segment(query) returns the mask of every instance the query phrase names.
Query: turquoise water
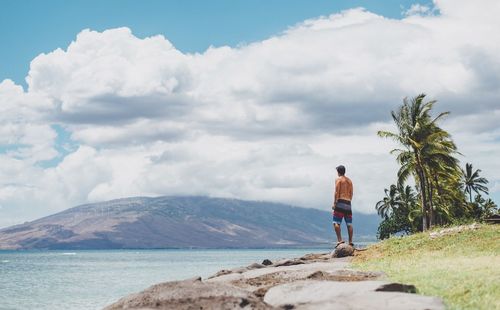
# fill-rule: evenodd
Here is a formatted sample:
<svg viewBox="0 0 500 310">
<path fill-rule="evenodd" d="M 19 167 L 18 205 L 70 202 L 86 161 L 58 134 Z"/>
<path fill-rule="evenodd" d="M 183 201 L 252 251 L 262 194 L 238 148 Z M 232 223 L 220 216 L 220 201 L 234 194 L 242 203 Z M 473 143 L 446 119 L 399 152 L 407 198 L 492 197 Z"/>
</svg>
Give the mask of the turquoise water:
<svg viewBox="0 0 500 310">
<path fill-rule="evenodd" d="M 264 259 L 275 259 L 298 257 L 308 253 L 328 252 L 328 249 L 308 249 L 211 250 L 120 250 L 78 251 L 0 251 L 0 309 L 99 309 L 130 293 L 140 291 L 155 283 L 189 278 L 197 276 L 207 277 L 220 270 L 247 265 L 254 262 L 260 262 Z"/>
</svg>

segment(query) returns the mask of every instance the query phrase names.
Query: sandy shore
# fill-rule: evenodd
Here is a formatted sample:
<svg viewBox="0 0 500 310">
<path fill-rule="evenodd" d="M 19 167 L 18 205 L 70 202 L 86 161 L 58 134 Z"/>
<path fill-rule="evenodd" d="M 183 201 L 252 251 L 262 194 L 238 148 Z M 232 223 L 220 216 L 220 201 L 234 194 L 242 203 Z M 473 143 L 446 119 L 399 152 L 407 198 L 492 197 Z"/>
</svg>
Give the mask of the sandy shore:
<svg viewBox="0 0 500 310">
<path fill-rule="evenodd" d="M 222 270 L 207 279 L 195 278 L 182 281 L 167 282 L 154 285 L 139 293 L 129 295 L 108 306 L 105 310 L 126 309 L 385 309 L 446 309 L 440 298 L 416 295 L 414 286 L 389 282 L 382 272 L 364 272 L 350 269 L 350 257 L 334 258 L 330 253 L 310 254 L 294 259 L 286 259 L 274 262 L 268 260 L 232 270 Z"/>
</svg>

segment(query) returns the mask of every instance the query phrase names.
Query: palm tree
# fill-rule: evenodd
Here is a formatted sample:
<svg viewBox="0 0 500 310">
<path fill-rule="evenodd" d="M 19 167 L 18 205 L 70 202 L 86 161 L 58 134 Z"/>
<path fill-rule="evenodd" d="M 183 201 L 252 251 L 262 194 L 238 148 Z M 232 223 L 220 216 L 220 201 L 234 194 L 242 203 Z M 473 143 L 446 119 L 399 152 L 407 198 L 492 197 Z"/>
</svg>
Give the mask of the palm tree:
<svg viewBox="0 0 500 310">
<path fill-rule="evenodd" d="M 376 204 L 376 208 L 379 215 L 383 217 L 383 220 L 380 224 L 377 234 L 379 238 L 384 239 L 395 233 L 409 233 L 418 231 L 418 223 L 421 221 L 415 221 L 415 215 L 418 219 L 420 217 L 419 213 L 414 211 L 420 209 L 417 205 L 417 198 L 411 186 L 398 183 L 397 185 L 391 185 L 389 189 L 385 189 L 385 197 Z"/>
<path fill-rule="evenodd" d="M 403 104 L 396 112 L 392 110 L 391 115 L 397 128 L 397 132 L 383 131 L 378 131 L 378 136 L 386 138 L 390 138 L 399 143 L 404 148 L 391 150 L 391 154 L 397 154 L 397 161 L 401 166 L 398 172 L 398 182 L 404 184 L 409 176 L 413 176 L 416 182 L 418 191 L 420 195 L 423 221 L 423 230 L 427 229 L 432 225 L 431 218 L 432 218 L 430 182 L 429 177 L 432 173 L 429 169 L 429 165 L 434 159 L 448 164 L 456 161 L 452 155 L 456 148 L 451 139 L 448 133 L 437 126 L 436 122 L 450 112 L 440 113 L 437 117 L 432 118 L 430 113 L 436 101 L 432 101 L 424 102 L 425 94 L 420 94 L 409 101 L 406 97 L 403 101 Z"/>
<path fill-rule="evenodd" d="M 467 210 L 464 209 L 466 198 L 463 192 L 463 188 L 461 180 L 461 169 L 453 169 L 450 167 L 446 167 L 446 169 L 434 169 L 434 173 L 432 176 L 432 185 L 434 193 L 433 196 L 434 217 L 433 222 L 436 224 L 446 224 L 451 222 L 455 218 L 459 218 L 465 216 Z"/>
<path fill-rule="evenodd" d="M 399 199 L 400 203 L 397 210 L 400 216 L 400 220 L 409 223 L 409 229 L 407 232 L 411 231 L 412 232 L 418 231 L 418 223 L 417 219 L 420 217 L 421 213 L 420 209 L 418 205 L 418 198 L 412 187 L 408 185 L 404 186 L 404 185 L 398 182 L 398 191 Z"/>
<path fill-rule="evenodd" d="M 488 189 L 485 184 L 488 184 L 488 180 L 484 177 L 480 177 L 479 174 L 481 172 L 480 168 L 473 172 L 473 167 L 471 163 L 466 163 L 466 169 L 462 171 L 462 180 L 464 184 L 465 188 L 465 193 L 469 195 L 470 202 L 472 203 L 472 191 L 479 195 L 481 191 L 482 192 L 488 195 Z"/>
<path fill-rule="evenodd" d="M 485 216 L 490 216 L 496 214 L 498 210 L 497 211 L 498 206 L 495 203 L 491 198 L 488 198 L 483 204 L 483 208 Z"/>
<path fill-rule="evenodd" d="M 428 196 L 431 226 L 437 222 L 439 213 L 439 221 L 450 216 L 450 205 L 443 198 L 450 193 L 444 191 L 446 183 L 450 183 L 456 176 L 460 175 L 460 171 L 458 159 L 453 154 L 459 154 L 456 147 L 449 134 L 443 130 L 439 130 L 436 135 L 432 135 L 427 140 L 428 143 L 421 149 L 425 159 L 425 171 L 428 188 Z"/>
<path fill-rule="evenodd" d="M 398 183 L 397 187 L 398 197 L 398 203 L 399 203 L 398 207 L 403 208 L 409 210 L 413 209 L 416 204 L 416 200 L 417 200 L 416 196 L 411 186 L 407 185 L 405 187 L 402 183 Z"/>
<path fill-rule="evenodd" d="M 385 195 L 383 199 L 378 202 L 377 202 L 375 207 L 379 215 L 384 218 L 387 219 L 389 216 L 393 211 L 399 203 L 398 197 L 398 193 L 396 185 L 391 185 L 388 189 L 384 189 Z"/>
</svg>

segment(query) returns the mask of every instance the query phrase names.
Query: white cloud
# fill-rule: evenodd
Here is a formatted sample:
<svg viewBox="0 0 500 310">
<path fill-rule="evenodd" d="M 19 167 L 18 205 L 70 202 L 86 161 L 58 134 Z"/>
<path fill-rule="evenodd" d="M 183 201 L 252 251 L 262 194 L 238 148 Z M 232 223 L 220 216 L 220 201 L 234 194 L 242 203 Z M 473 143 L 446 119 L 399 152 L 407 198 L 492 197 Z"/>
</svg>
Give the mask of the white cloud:
<svg viewBox="0 0 500 310">
<path fill-rule="evenodd" d="M 484 1 L 479 5 L 464 1 L 438 0 L 433 9 L 414 5 L 403 20 L 388 19 L 362 9 L 356 9 L 304 21 L 269 39 L 238 47 L 212 47 L 200 54 L 183 54 L 161 35 L 139 40 L 126 27 L 102 32 L 83 30 L 69 47 L 38 56 L 32 61 L 27 79 L 29 87 L 26 92 L 9 80 L 0 83 L 0 143 L 10 147 L 0 153 L 0 182 L 1 226 L 58 210 L 80 203 L 136 195 L 195 194 L 279 201 L 329 210 L 335 167 L 344 163 L 355 184 L 355 209 L 373 213 L 373 206 L 393 180 L 397 164 L 387 151 L 394 145 L 375 136 L 378 129 L 390 128 L 389 113 L 404 97 L 426 92 L 440 101 L 437 110 L 452 110 L 452 115 L 446 123 L 466 157 L 462 161 L 472 161 L 495 184 L 499 183 L 500 167 L 495 163 L 500 141 L 500 41 L 497 37 L 499 6 L 498 1 Z M 55 147 L 56 133 L 50 124 L 61 124 L 81 146 L 54 168 L 41 168 L 39 162 L 58 156 Z M 441 14 L 426 14 L 434 9 Z"/>
<path fill-rule="evenodd" d="M 4 152 L 13 157 L 23 159 L 32 164 L 45 160 L 49 160 L 55 157 L 57 153 L 53 147 L 56 134 L 54 130 L 43 119 L 43 115 L 53 107 L 50 101 L 44 96 L 37 94 L 25 93 L 21 87 L 15 84 L 10 80 L 5 80 L 0 83 L 0 146 L 6 145 L 11 147 Z"/>
<path fill-rule="evenodd" d="M 417 15 L 428 15 L 432 13 L 432 9 L 428 6 L 420 4 L 412 4 L 410 8 L 409 9 L 404 11 L 404 15 L 408 16 Z"/>
</svg>

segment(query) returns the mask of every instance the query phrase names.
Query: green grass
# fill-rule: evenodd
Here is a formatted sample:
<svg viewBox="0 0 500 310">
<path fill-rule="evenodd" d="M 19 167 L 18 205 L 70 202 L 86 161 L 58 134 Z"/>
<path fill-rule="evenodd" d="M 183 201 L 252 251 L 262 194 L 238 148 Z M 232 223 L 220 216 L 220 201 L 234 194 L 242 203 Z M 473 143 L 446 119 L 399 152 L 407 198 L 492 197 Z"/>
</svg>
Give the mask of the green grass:
<svg viewBox="0 0 500 310">
<path fill-rule="evenodd" d="M 394 237 L 371 246 L 368 250 L 361 252 L 354 258 L 353 267 L 364 270 L 384 271 L 392 281 L 416 285 L 419 294 L 442 297 L 448 309 L 500 309 L 500 225 L 480 225 L 479 229 L 465 231 L 433 239 L 429 238 L 429 232 L 417 234 L 405 237 Z"/>
</svg>

